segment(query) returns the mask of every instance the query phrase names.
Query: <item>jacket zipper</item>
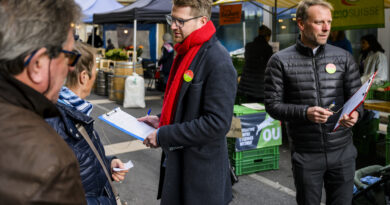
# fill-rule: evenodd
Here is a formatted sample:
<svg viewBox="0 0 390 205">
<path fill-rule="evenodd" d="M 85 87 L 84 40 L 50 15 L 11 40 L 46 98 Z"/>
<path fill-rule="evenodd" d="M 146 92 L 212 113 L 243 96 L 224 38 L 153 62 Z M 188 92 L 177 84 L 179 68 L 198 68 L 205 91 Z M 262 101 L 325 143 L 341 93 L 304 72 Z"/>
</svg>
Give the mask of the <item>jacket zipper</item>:
<svg viewBox="0 0 390 205">
<path fill-rule="evenodd" d="M 319 88 L 320 88 L 319 83 L 319 78 L 318 76 L 316 63 L 314 53 L 312 59 L 312 60 L 314 71 L 316 83 L 317 100 L 318 106 L 320 106 L 322 105 L 320 97 L 320 93 Z M 320 128 L 320 130 L 322 137 L 322 145 L 324 149 L 324 153 L 326 153 L 326 147 L 325 142 L 326 138 L 323 131 L 322 124 L 319 124 Z"/>
</svg>

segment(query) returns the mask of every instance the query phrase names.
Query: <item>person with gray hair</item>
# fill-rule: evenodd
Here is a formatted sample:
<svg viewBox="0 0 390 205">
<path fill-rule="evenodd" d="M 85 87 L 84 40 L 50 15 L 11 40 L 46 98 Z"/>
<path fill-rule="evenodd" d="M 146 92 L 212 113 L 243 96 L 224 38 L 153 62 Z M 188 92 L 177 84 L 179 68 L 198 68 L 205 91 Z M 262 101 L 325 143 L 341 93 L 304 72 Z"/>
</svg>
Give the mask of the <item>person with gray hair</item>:
<svg viewBox="0 0 390 205">
<path fill-rule="evenodd" d="M 81 182 L 78 163 L 72 151 L 56 132 L 43 119 L 59 116 L 59 113 L 54 104 L 57 100 L 59 91 L 63 84 L 69 70 L 72 70 L 80 55 L 72 51 L 74 42 L 73 35 L 73 28 L 80 16 L 80 9 L 73 0 L 47 0 L 43 1 L 31 0 L 0 0 L 0 46 L 0 105 L 0 136 L 2 155 L 0 162 L 0 196 L 2 204 L 86 204 L 83 188 Z"/>
<path fill-rule="evenodd" d="M 295 45 L 289 47 L 274 54 L 268 62 L 265 75 L 265 109 L 273 118 L 283 121 L 287 131 L 291 149 L 291 158 L 293 175 L 296 189 L 296 199 L 298 204 L 308 204 L 312 205 L 321 203 L 322 190 L 324 186 L 326 194 L 326 204 L 338 205 L 345 204 L 352 204 L 353 184 L 357 152 L 353 144 L 351 129 L 362 115 L 363 111 L 362 105 L 348 115 L 340 116 L 341 112 L 336 111 L 342 108 L 345 103 L 361 86 L 358 67 L 350 53 L 341 48 L 326 44 L 331 28 L 332 17 L 331 13 L 332 7 L 329 3 L 323 0 L 302 0 L 298 6 L 296 16 L 300 34 Z M 342 125 L 335 130 L 335 126 L 338 121 Z"/>
</svg>

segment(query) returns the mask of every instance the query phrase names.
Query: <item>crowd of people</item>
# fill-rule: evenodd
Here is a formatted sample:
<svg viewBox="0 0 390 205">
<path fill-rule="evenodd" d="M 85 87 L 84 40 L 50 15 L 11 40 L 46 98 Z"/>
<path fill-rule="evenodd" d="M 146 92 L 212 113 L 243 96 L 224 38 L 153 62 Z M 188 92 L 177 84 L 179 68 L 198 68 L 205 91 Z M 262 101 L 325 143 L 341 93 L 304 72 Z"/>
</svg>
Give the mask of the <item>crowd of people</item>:
<svg viewBox="0 0 390 205">
<path fill-rule="evenodd" d="M 256 39 L 245 46 L 245 64 L 241 81 L 237 86 L 237 74 L 228 52 L 217 39 L 215 26 L 211 20 L 212 0 L 173 0 L 172 12 L 165 17 L 174 35 L 164 34 L 163 38 L 162 55 L 159 61 L 166 86 L 161 114 L 144 116 L 138 119 L 157 129 L 142 141 L 146 147 L 162 149 L 158 198 L 163 205 L 200 204 L 229 204 L 233 199 L 226 135 L 230 128 L 236 92 L 244 94 L 249 101 L 264 103 L 267 113 L 274 118 L 281 121 L 290 141 L 292 170 L 297 195 L 296 200 L 298 204 L 320 204 L 324 186 L 327 204 L 351 204 L 357 151 L 353 144 L 351 129 L 363 114 L 363 105 L 359 107 L 349 115 L 340 116 L 336 111 L 356 92 L 367 77 L 376 71 L 378 81 L 389 81 L 389 70 L 384 50 L 373 34 L 361 37 L 361 54 L 357 64 L 353 58 L 350 42 L 345 38 L 345 33 L 341 31 L 331 33 L 332 5 L 325 0 L 302 0 L 297 7 L 296 19 L 300 33 L 295 44 L 274 54 L 268 42 L 272 31 L 264 25 L 259 27 Z M 128 170 L 114 171 L 114 167 L 124 169 L 122 161 L 116 157 L 106 155 L 90 114 L 94 106 L 85 99 L 90 93 L 96 77 L 96 50 L 91 46 L 74 40 L 72 25 L 78 22 L 81 15 L 79 5 L 69 0 L 24 1 L 0 0 L 0 20 L 5 26 L 0 27 L 0 109 L 2 113 L 0 120 L 0 146 L 3 153 L 0 162 L 0 203 L 9 204 L 122 204 L 112 181 L 124 181 Z M 94 39 L 95 47 L 100 47 L 101 39 Z M 342 125 L 338 130 L 332 131 L 338 121 Z"/>
</svg>

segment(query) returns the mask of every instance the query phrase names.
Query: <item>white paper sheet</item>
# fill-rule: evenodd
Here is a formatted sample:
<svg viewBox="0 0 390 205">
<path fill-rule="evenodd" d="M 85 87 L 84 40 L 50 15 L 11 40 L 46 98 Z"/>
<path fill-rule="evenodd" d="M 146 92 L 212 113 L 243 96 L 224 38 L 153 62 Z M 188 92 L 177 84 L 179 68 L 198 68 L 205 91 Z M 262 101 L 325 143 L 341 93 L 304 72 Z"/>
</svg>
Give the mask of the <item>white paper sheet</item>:
<svg viewBox="0 0 390 205">
<path fill-rule="evenodd" d="M 333 131 L 334 131 L 340 126 L 339 122 L 343 116 L 344 114 L 350 115 L 359 105 L 363 103 L 366 96 L 370 88 L 375 77 L 376 71 L 360 88 L 348 101 L 344 104 L 343 109 L 337 122 L 335 126 Z"/>
<path fill-rule="evenodd" d="M 265 110 L 265 107 L 262 105 L 258 103 L 245 103 L 241 104 L 241 105 L 251 109 L 258 110 Z"/>
<path fill-rule="evenodd" d="M 143 122 L 139 122 L 136 118 L 129 114 L 123 111 L 118 107 L 111 111 L 107 113 L 100 116 L 98 118 L 102 120 L 114 127 L 142 141 L 150 134 L 156 130 L 156 129 L 150 126 Z"/>
<path fill-rule="evenodd" d="M 134 167 L 134 166 L 131 160 L 128 161 L 128 162 L 124 164 L 125 169 L 124 167 L 123 169 L 121 168 L 113 168 L 113 171 L 118 172 L 119 171 L 128 170 L 133 167 Z"/>
</svg>

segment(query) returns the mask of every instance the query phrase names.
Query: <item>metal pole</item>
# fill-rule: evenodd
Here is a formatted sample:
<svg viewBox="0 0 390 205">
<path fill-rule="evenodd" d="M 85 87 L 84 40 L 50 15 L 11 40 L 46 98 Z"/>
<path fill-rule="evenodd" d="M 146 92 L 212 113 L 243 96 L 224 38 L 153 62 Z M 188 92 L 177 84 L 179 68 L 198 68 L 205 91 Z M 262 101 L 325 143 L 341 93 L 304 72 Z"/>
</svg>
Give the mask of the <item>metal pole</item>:
<svg viewBox="0 0 390 205">
<path fill-rule="evenodd" d="M 156 22 L 156 68 L 158 63 L 157 62 L 159 57 L 158 53 L 159 49 L 159 26 Z"/>
<path fill-rule="evenodd" d="M 95 28 L 93 25 L 92 32 L 92 45 L 90 46 L 95 47 L 94 44 L 95 32 Z"/>
<path fill-rule="evenodd" d="M 246 23 L 244 19 L 243 24 L 243 48 L 245 48 L 246 42 Z"/>
<path fill-rule="evenodd" d="M 133 70 L 134 74 L 136 72 L 136 68 L 135 67 L 137 58 L 136 47 L 137 46 L 136 43 L 137 34 L 136 36 L 137 30 L 137 21 L 138 20 L 134 19 L 134 25 L 133 29 L 134 33 L 133 38 Z"/>
<path fill-rule="evenodd" d="M 275 1 L 275 4 L 273 9 L 272 18 L 273 16 L 272 21 L 272 41 L 275 42 L 276 42 L 276 29 L 277 31 L 276 27 L 277 29 L 276 23 L 277 25 L 277 0 L 273 0 Z"/>
</svg>

